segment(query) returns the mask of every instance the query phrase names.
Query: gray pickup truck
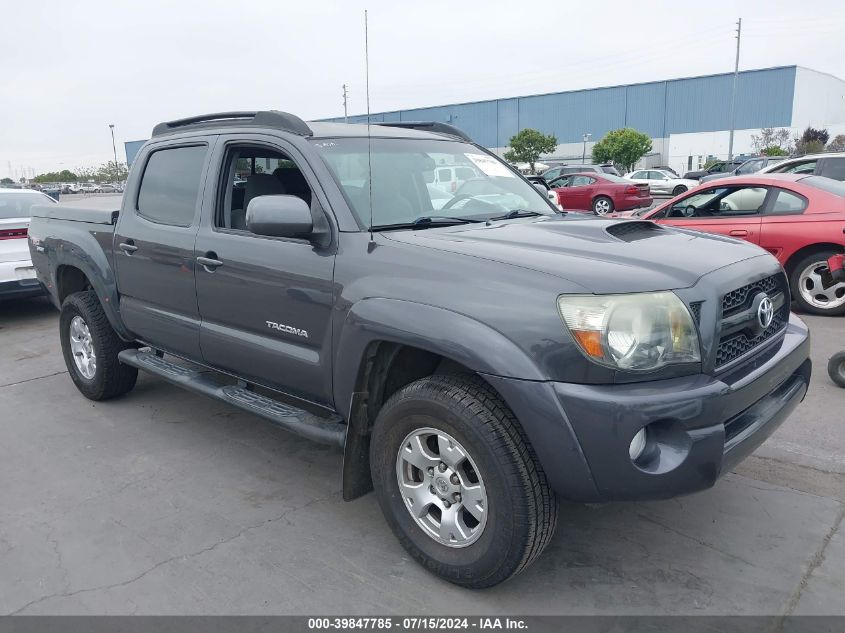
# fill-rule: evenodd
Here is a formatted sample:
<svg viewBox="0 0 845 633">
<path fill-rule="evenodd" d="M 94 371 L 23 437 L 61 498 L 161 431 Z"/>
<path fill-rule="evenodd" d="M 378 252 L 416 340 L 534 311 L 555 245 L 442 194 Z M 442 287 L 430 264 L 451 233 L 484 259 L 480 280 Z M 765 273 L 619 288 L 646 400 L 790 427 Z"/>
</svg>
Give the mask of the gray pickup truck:
<svg viewBox="0 0 845 633">
<path fill-rule="evenodd" d="M 84 396 L 98 401 L 130 392 L 139 370 L 254 413 L 303 436 L 343 448 L 343 496 L 350 500 L 374 489 L 388 523 L 409 554 L 433 572 L 459 585 L 487 588 L 514 575 L 538 557 L 553 535 L 558 515 L 557 497 L 587 502 L 671 497 L 706 489 L 765 440 L 804 398 L 810 375 L 808 330 L 789 310 L 787 279 L 774 257 L 747 242 L 655 225 L 562 213 L 522 176 L 455 128 L 437 123 L 400 123 L 368 126 L 305 122 L 290 114 L 273 111 L 214 114 L 158 124 L 135 160 L 119 212 L 46 205 L 34 209 L 28 237 L 36 273 L 60 311 L 60 340 L 70 377 Z M 438 189 L 432 174 L 438 165 L 460 166 L 468 177 L 451 191 Z"/>
</svg>

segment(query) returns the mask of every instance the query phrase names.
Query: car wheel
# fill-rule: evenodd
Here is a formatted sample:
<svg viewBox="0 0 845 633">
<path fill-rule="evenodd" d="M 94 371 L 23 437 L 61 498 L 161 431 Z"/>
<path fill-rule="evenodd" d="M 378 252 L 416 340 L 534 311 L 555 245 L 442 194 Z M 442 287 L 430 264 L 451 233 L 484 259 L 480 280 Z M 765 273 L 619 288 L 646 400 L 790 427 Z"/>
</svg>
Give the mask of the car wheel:
<svg viewBox="0 0 845 633">
<path fill-rule="evenodd" d="M 687 187 L 683 185 L 678 185 L 673 189 L 672 194 L 672 195 L 676 196 L 681 194 L 687 191 Z"/>
<path fill-rule="evenodd" d="M 593 201 L 592 208 L 594 214 L 601 216 L 603 216 L 614 211 L 614 207 L 613 201 L 605 196 L 599 196 Z"/>
<path fill-rule="evenodd" d="M 831 357 L 828 364 L 828 372 L 831 379 L 840 387 L 845 388 L 845 352 L 839 352 Z"/>
<path fill-rule="evenodd" d="M 60 337 L 63 354 L 69 374 L 79 391 L 91 400 L 105 400 L 127 393 L 134 387 L 137 377 L 137 369 L 120 363 L 118 359 L 118 352 L 133 346 L 119 338 L 111 326 L 94 291 L 88 290 L 72 294 L 66 298 L 62 305 L 60 317 Z"/>
<path fill-rule="evenodd" d="M 815 252 L 798 261 L 792 269 L 790 277 L 790 285 L 795 301 L 803 311 L 810 314 L 825 315 L 834 315 L 845 314 L 845 282 L 837 282 L 833 280 L 827 262 L 828 258 L 839 252 L 829 249 Z"/>
<path fill-rule="evenodd" d="M 467 587 L 478 588 L 494 586 L 524 569 L 543 551 L 553 535 L 557 519 L 557 503 L 539 463 L 513 414 L 492 388 L 477 376 L 435 375 L 417 380 L 396 392 L 381 409 L 375 422 L 370 449 L 373 484 L 382 510 L 389 525 L 407 552 L 429 571 L 453 583 Z"/>
</svg>

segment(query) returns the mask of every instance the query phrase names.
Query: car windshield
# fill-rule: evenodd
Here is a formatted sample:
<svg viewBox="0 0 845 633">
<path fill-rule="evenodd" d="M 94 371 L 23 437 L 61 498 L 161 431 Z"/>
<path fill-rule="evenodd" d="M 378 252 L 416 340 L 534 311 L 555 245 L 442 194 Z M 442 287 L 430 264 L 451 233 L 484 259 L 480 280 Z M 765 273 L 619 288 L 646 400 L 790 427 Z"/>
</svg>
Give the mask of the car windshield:
<svg viewBox="0 0 845 633">
<path fill-rule="evenodd" d="M 313 143 L 322 156 L 362 225 L 376 227 L 411 224 L 420 219 L 436 216 L 435 220 L 485 220 L 516 211 L 551 216 L 557 212 L 538 189 L 518 176 L 504 163 L 472 145 L 457 141 L 429 139 L 361 138 L 314 139 Z M 455 167 L 448 173 L 455 174 L 445 181 L 435 177 L 435 171 L 442 167 Z M 424 222 L 415 226 L 434 226 L 437 222 Z"/>
<path fill-rule="evenodd" d="M 30 208 L 36 204 L 46 204 L 54 202 L 52 198 L 40 193 L 5 193 L 0 192 L 0 219 L 23 218 L 30 218 Z"/>
</svg>

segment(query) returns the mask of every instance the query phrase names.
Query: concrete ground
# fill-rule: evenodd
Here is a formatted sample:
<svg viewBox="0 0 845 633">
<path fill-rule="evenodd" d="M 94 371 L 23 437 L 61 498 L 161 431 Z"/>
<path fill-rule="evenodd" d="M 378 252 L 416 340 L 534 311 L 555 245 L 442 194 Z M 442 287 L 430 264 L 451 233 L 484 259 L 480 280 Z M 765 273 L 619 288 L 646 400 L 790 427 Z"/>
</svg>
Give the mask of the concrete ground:
<svg viewBox="0 0 845 633">
<path fill-rule="evenodd" d="M 91 403 L 77 392 L 66 373 L 58 343 L 57 314 L 45 299 L 0 303 L 0 614 L 379 614 L 845 614 L 845 535 L 841 526 L 845 504 L 845 391 L 831 384 L 824 369 L 829 355 L 845 346 L 845 319 L 806 317 L 812 329 L 815 372 L 808 398 L 767 443 L 711 490 L 671 501 L 590 506 L 563 503 L 559 528 L 549 548 L 533 566 L 506 584 L 487 591 L 467 591 L 434 578 L 409 558 L 386 527 L 373 494 L 347 504 L 340 499 L 340 454 L 282 431 L 253 416 L 143 375 L 128 396 L 106 403 Z"/>
</svg>

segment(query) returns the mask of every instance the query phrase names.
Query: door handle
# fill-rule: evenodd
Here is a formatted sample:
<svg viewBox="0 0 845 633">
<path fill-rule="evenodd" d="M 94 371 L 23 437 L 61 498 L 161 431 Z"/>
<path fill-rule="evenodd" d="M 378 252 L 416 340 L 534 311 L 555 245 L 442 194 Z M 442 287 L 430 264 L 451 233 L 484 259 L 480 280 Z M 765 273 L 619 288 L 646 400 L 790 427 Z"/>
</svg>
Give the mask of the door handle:
<svg viewBox="0 0 845 633">
<path fill-rule="evenodd" d="M 218 267 L 223 265 L 223 262 L 217 259 L 215 253 L 206 253 L 206 256 L 201 256 L 196 258 L 197 263 L 203 266 L 204 269 L 208 272 L 214 272 Z"/>
<path fill-rule="evenodd" d="M 119 244 L 119 248 L 127 255 L 131 255 L 133 253 L 138 250 L 138 248 L 131 239 L 126 242 Z"/>
<path fill-rule="evenodd" d="M 749 232 L 746 230 L 731 230 L 730 233 L 731 236 L 744 237 L 748 236 Z"/>
</svg>

